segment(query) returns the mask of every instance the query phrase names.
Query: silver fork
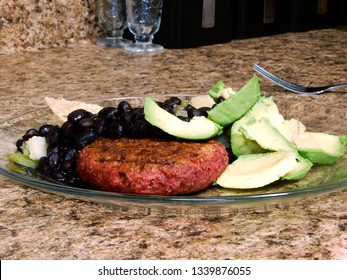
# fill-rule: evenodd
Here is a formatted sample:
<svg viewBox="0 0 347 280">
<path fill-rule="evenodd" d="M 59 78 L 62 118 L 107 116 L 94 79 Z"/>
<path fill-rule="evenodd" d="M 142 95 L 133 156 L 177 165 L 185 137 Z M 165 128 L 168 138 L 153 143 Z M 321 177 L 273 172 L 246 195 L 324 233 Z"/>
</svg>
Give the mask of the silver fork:
<svg viewBox="0 0 347 280">
<path fill-rule="evenodd" d="M 307 87 L 291 83 L 282 79 L 267 71 L 258 65 L 254 63 L 253 68 L 254 70 L 269 80 L 282 87 L 290 91 L 301 94 L 309 94 L 316 95 L 321 94 L 325 92 L 332 91 L 339 88 L 347 87 L 347 83 L 326 86 L 314 87 Z"/>
</svg>

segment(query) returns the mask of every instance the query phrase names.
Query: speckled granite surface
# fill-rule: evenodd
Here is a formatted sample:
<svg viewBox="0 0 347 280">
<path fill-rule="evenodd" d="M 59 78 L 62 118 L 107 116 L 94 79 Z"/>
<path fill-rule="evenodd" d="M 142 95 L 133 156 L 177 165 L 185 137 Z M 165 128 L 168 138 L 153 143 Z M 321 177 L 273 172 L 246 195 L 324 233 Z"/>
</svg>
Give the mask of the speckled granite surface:
<svg viewBox="0 0 347 280">
<path fill-rule="evenodd" d="M 347 190 L 301 199 L 273 207 L 232 212 L 228 214 L 203 216 L 151 215 L 116 209 L 101 205 L 44 193 L 14 182 L 0 175 L 0 259 L 347 259 Z M 241 87 L 253 73 L 251 65 L 258 62 L 281 75 L 306 84 L 347 81 L 347 28 L 340 28 L 235 41 L 228 44 L 181 50 L 167 50 L 155 55 L 138 55 L 126 53 L 119 49 L 105 49 L 87 43 L 75 48 L 59 48 L 34 52 L 20 52 L 0 56 L 0 99 L 1 107 L 0 122 L 12 118 L 34 106 L 43 105 L 43 96 L 61 96 L 72 99 L 155 93 L 165 94 L 181 92 L 190 93 L 204 92 L 219 78 L 235 88 Z M 291 97 L 299 103 L 312 101 L 327 105 L 332 104 L 346 108 L 347 94 L 331 93 L 316 97 L 299 97 L 284 91 L 261 78 L 261 86 L 264 94 Z"/>
<path fill-rule="evenodd" d="M 100 29 L 98 28 L 95 14 L 96 4 L 96 0 L 13 0 L 2 0 L 0 3 L 0 53 L 9 53 L 24 50 L 28 50 L 35 51 L 45 49 L 64 47 L 70 47 L 86 43 L 92 41 L 100 34 Z"/>
</svg>

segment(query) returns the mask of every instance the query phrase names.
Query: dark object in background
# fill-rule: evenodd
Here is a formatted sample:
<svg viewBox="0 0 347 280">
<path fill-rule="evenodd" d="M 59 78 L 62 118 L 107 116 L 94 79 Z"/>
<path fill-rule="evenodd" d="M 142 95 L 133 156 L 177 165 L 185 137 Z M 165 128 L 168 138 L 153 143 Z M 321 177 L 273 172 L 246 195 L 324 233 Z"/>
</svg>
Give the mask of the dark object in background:
<svg viewBox="0 0 347 280">
<path fill-rule="evenodd" d="M 227 0 L 163 0 L 163 14 L 160 28 L 154 39 L 155 42 L 161 44 L 166 48 L 187 48 L 220 43 L 230 42 L 232 38 L 233 1 Z"/>
<path fill-rule="evenodd" d="M 347 25 L 347 0 L 340 0 L 341 2 L 340 20 L 340 24 L 343 25 Z"/>
<path fill-rule="evenodd" d="M 342 4 L 346 5 L 346 0 L 291 0 L 292 2 L 290 24 L 290 31 L 304 31 L 332 27 L 336 26 L 341 23 L 341 8 Z"/>
<path fill-rule="evenodd" d="M 288 32 L 293 32 L 335 27 L 335 26 L 347 24 L 347 0 L 163 0 L 163 12 L 161 26 L 154 38 L 154 42 L 161 44 L 166 48 L 187 48 L 229 42 L 233 39 L 242 39 L 273 35 Z M 133 37 L 127 29 L 124 36 L 133 40 Z"/>
<path fill-rule="evenodd" d="M 289 27 L 289 14 L 290 0 L 236 0 L 235 8 L 234 27 L 233 38 L 250 38 L 254 37 L 265 36 L 287 32 Z"/>
</svg>

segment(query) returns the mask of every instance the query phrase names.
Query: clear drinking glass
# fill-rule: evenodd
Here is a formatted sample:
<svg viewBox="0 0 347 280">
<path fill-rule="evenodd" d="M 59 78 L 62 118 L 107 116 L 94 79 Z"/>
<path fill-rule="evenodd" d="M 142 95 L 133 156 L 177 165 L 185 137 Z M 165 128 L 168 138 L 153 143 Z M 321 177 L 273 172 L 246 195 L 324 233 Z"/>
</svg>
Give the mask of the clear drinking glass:
<svg viewBox="0 0 347 280">
<path fill-rule="evenodd" d="M 156 44 L 152 43 L 155 34 L 158 30 L 160 26 L 162 13 L 162 0 L 126 0 L 127 16 L 128 27 L 130 31 L 134 34 L 135 43 L 125 46 L 125 50 L 133 52 L 155 52 L 163 50 L 163 46 Z"/>
<path fill-rule="evenodd" d="M 97 40 L 96 44 L 100 46 L 113 47 L 123 47 L 126 45 L 131 43 L 131 41 L 123 38 L 123 34 L 124 30 L 127 26 L 126 15 L 126 7 L 125 0 L 97 0 L 97 10 L 98 20 L 99 26 L 103 28 L 106 34 L 106 38 L 101 38 Z"/>
</svg>

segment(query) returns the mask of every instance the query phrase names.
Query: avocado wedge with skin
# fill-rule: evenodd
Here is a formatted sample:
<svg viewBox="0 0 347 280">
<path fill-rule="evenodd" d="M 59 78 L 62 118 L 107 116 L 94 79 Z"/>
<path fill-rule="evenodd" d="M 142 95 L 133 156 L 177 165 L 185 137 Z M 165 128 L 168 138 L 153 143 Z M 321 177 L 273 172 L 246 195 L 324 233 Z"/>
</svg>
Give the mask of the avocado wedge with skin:
<svg viewBox="0 0 347 280">
<path fill-rule="evenodd" d="M 241 127 L 240 129 L 243 133 L 247 139 L 255 141 L 261 147 L 265 150 L 274 151 L 287 151 L 292 152 L 296 154 L 298 153 L 295 146 L 289 141 L 275 128 L 270 124 L 269 120 L 265 118 L 262 118 L 258 120 L 251 119 L 247 125 Z"/>
<path fill-rule="evenodd" d="M 222 127 L 207 118 L 203 116 L 196 116 L 192 118 L 189 122 L 184 121 L 180 119 L 174 115 L 161 108 L 151 97 L 146 97 L 144 106 L 144 110 L 145 118 L 150 124 L 159 128 L 169 134 L 176 137 L 184 139 L 193 140 L 200 140 L 209 139 L 214 137 L 218 135 L 222 132 Z"/>
<path fill-rule="evenodd" d="M 271 97 L 261 97 L 253 107 L 241 118 L 234 123 L 231 128 L 231 144 L 233 152 L 238 156 L 244 154 L 260 153 L 267 150 L 278 150 L 271 144 L 273 139 L 260 127 L 266 126 L 267 130 L 272 126 L 271 134 L 275 134 L 273 130 L 277 131 L 276 135 L 277 135 L 276 139 L 282 138 L 282 145 L 285 141 L 287 146 L 292 146 L 289 150 L 294 150 L 295 148 L 291 142 L 291 140 L 296 138 L 304 130 L 304 126 L 299 121 L 292 119 L 288 121 L 280 114 L 277 106 Z M 260 145 L 265 141 L 265 146 Z M 247 131 L 249 131 L 247 138 Z M 256 129 L 258 131 L 252 131 Z M 257 142 L 259 138 L 259 143 Z"/>
<path fill-rule="evenodd" d="M 345 150 L 345 145 L 347 140 L 347 136 L 337 135 L 333 135 L 325 133 L 313 132 L 305 132 L 298 137 L 294 142 L 295 145 L 302 156 L 308 159 L 312 162 L 316 164 L 325 165 L 330 165 L 334 163 L 344 154 Z"/>
<path fill-rule="evenodd" d="M 251 80 L 250 80 L 238 91 L 225 100 L 215 106 L 209 111 L 208 116 L 209 119 L 222 126 L 226 126 L 232 123 L 241 117 L 257 102 L 260 97 L 260 90 L 258 78 L 255 74 Z"/>
<path fill-rule="evenodd" d="M 271 152 L 273 153 L 268 153 L 245 155 L 241 156 L 231 164 L 227 166 L 225 170 L 217 180 L 217 184 L 225 188 L 246 189 L 262 187 L 278 180 L 283 176 L 295 168 L 296 164 L 296 155 L 291 152 Z"/>
<path fill-rule="evenodd" d="M 313 164 L 310 160 L 300 157 L 301 158 L 297 159 L 297 163 L 293 170 L 292 170 L 283 176 L 282 179 L 287 180 L 299 180 L 305 177 L 313 165 Z"/>
</svg>

